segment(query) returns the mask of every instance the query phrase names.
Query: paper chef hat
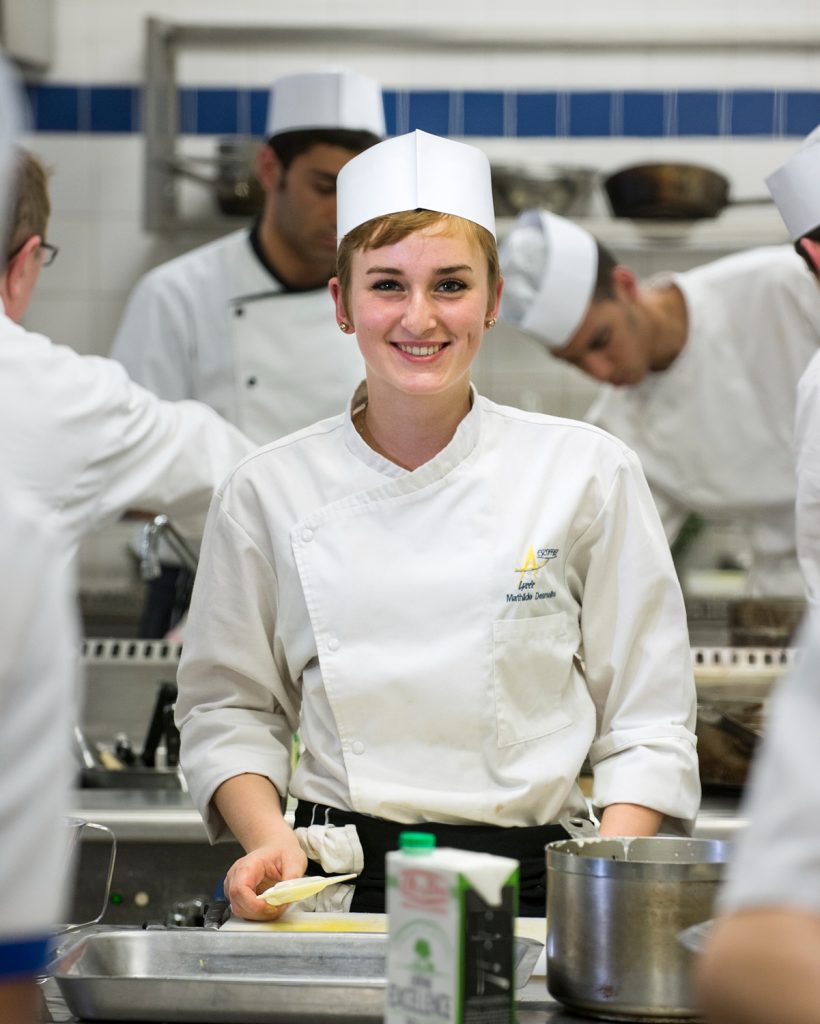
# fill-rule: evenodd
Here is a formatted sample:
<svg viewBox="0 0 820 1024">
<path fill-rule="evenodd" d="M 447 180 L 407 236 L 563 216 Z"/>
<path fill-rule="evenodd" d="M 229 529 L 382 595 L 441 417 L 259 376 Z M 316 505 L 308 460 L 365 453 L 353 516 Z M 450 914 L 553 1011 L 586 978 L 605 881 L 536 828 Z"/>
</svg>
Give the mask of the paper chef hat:
<svg viewBox="0 0 820 1024">
<path fill-rule="evenodd" d="M 407 210 L 424 209 L 453 215 L 478 223 L 496 236 L 489 159 L 475 147 L 416 130 L 411 133 L 383 141 L 358 155 L 342 167 L 337 179 L 337 235 L 339 239 L 360 225 L 374 218 Z"/>
<path fill-rule="evenodd" d="M 783 165 L 766 179 L 766 183 L 792 239 L 796 240 L 820 226 L 820 125 L 806 137 L 800 149 Z"/>
<path fill-rule="evenodd" d="M 16 142 L 22 126 L 21 112 L 17 82 L 4 58 L 0 55 L 0 244 L 5 244 L 6 218 L 8 214 L 8 202 L 14 191 L 13 177 L 15 165 Z M 5 253 L 2 253 L 2 263 L 5 263 Z"/>
<path fill-rule="evenodd" d="M 385 120 L 381 85 L 372 78 L 343 69 L 331 68 L 325 70 L 284 76 L 275 81 L 271 87 L 266 130 L 266 138 L 286 132 L 315 129 L 339 129 L 368 131 L 380 137 L 385 136 Z"/>
<path fill-rule="evenodd" d="M 598 266 L 597 244 L 591 234 L 571 221 L 543 210 L 534 210 L 523 213 L 518 222 L 519 226 L 540 228 L 546 242 L 546 259 L 537 293 L 520 325 L 543 340 L 552 349 L 560 349 L 566 345 L 585 317 L 593 295 Z"/>
</svg>

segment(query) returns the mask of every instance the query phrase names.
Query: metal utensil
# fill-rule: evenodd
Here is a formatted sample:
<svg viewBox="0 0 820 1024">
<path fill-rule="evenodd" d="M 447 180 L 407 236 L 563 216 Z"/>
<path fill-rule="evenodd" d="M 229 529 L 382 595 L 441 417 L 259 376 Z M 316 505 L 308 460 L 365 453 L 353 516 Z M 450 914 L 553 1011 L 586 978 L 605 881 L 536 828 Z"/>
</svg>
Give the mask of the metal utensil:
<svg viewBox="0 0 820 1024">
<path fill-rule="evenodd" d="M 717 217 L 727 206 L 771 204 L 770 196 L 741 200 L 730 200 L 729 182 L 721 173 L 710 168 L 694 164 L 668 162 L 637 164 L 618 171 L 604 179 L 604 185 L 614 216 L 639 219 L 666 220 L 691 220 Z"/>
</svg>

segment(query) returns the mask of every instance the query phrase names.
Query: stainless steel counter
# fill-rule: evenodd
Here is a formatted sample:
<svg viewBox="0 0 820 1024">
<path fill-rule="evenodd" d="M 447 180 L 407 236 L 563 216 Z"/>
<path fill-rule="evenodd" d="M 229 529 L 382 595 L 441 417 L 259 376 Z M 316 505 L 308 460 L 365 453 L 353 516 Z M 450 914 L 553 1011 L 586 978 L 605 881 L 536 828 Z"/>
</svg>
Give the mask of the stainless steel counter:
<svg viewBox="0 0 820 1024">
<path fill-rule="evenodd" d="M 525 988 L 519 994 L 518 1018 L 519 1024 L 579 1024 L 580 1020 L 593 1018 L 583 1018 L 571 1013 L 554 1000 L 546 990 L 546 979 L 542 976 L 532 978 Z M 50 979 L 43 985 L 43 1010 L 39 1019 L 44 1022 L 52 1021 L 56 1024 L 66 1024 L 80 1020 L 69 1013 L 54 979 Z M 638 1024 L 624 1019 L 620 1024 Z M 114 1022 L 98 1022 L 98 1024 L 114 1024 Z"/>
<path fill-rule="evenodd" d="M 167 790 L 81 790 L 74 793 L 71 814 L 110 827 L 121 842 L 154 842 L 207 843 L 207 836 L 200 817 L 187 793 Z M 737 814 L 737 797 L 708 795 L 703 798 L 694 833 L 697 838 L 733 839 L 746 824 Z M 105 841 L 97 834 L 89 833 L 87 841 Z"/>
</svg>

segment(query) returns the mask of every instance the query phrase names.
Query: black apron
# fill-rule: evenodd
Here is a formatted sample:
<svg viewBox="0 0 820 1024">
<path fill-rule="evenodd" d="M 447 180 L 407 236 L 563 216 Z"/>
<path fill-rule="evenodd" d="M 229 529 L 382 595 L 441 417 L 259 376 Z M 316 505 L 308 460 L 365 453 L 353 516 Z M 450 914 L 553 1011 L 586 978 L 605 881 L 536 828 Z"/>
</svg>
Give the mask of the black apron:
<svg viewBox="0 0 820 1024">
<path fill-rule="evenodd" d="M 355 890 L 350 908 L 352 912 L 385 913 L 385 854 L 399 848 L 399 834 L 407 831 L 431 833 L 435 835 L 437 847 L 447 847 L 515 858 L 520 862 L 520 884 L 519 917 L 544 917 L 546 910 L 546 867 L 544 846 L 548 843 L 571 838 L 561 825 L 547 825 L 528 827 L 503 827 L 483 824 L 473 825 L 458 825 L 434 823 L 404 824 L 317 804 L 299 801 L 295 814 L 295 827 L 308 827 L 313 824 L 342 826 L 351 824 L 356 827 L 363 851 L 364 867 L 355 882 Z M 329 875 L 318 862 L 310 861 L 307 873 Z"/>
</svg>

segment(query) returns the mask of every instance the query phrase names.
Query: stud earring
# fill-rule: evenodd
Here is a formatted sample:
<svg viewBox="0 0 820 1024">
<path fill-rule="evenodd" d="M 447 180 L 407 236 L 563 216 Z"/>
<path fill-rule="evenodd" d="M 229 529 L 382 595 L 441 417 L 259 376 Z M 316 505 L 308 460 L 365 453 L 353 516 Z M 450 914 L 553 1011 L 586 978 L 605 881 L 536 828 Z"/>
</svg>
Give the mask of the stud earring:
<svg viewBox="0 0 820 1024">
<path fill-rule="evenodd" d="M 485 326 L 488 330 L 495 326 L 496 322 L 496 318 L 491 317 L 486 321 Z"/>
<path fill-rule="evenodd" d="M 341 321 L 337 323 L 339 327 L 342 332 L 347 333 L 351 330 L 351 325 L 344 321 Z"/>
</svg>

